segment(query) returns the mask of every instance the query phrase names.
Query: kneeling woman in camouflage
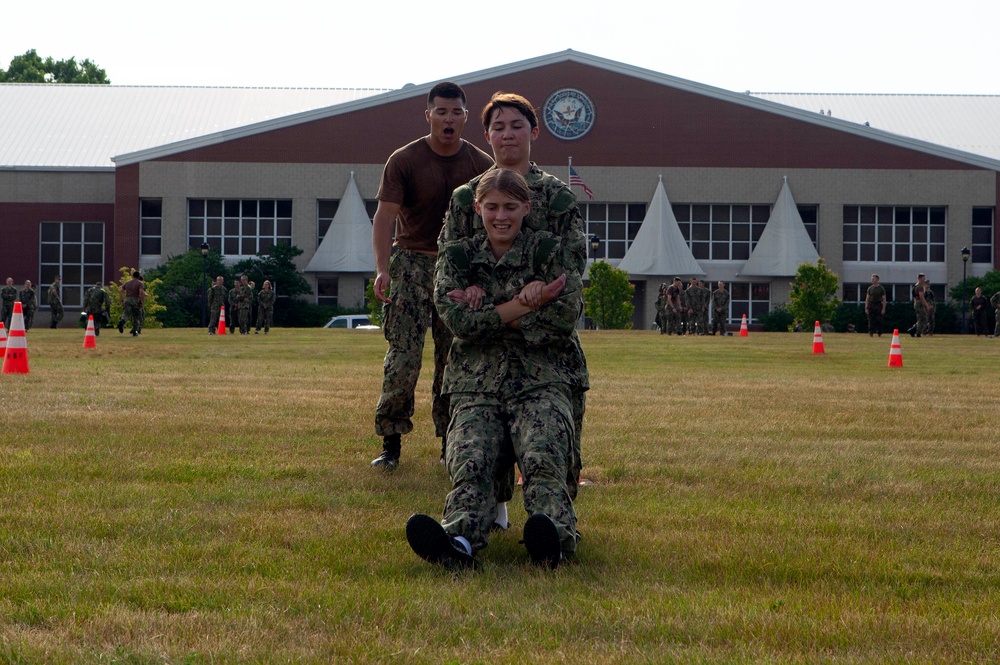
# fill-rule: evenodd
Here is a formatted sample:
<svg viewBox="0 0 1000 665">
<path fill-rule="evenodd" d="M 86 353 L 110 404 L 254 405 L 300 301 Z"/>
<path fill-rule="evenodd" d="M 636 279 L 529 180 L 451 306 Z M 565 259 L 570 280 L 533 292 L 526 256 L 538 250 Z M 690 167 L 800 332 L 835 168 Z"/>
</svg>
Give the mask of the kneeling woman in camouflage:
<svg viewBox="0 0 1000 665">
<path fill-rule="evenodd" d="M 576 517 L 566 481 L 573 448 L 572 385 L 581 385 L 571 335 L 583 308 L 581 279 L 575 267 L 564 265 L 559 237 L 520 228 L 530 208 L 530 191 L 522 176 L 510 170 L 494 170 L 482 177 L 476 192 L 476 209 L 483 219 L 486 233 L 451 243 L 438 255 L 435 284 L 436 307 L 454 336 L 441 391 L 450 395 L 451 409 L 446 458 L 454 489 L 447 496 L 442 523 L 426 515 L 413 515 L 406 525 L 407 539 L 414 551 L 425 560 L 451 567 L 475 567 L 474 554 L 485 547 L 498 508 L 494 480 L 499 455 L 508 431 L 523 478 L 524 505 L 529 516 L 524 527 L 524 544 L 533 563 L 552 567 L 576 550 Z"/>
</svg>

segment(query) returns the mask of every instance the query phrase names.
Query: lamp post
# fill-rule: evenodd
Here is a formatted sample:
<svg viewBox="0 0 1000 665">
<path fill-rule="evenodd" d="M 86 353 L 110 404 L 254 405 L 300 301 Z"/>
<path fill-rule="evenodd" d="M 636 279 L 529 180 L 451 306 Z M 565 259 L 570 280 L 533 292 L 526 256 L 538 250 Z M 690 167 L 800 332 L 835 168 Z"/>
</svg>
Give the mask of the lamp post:
<svg viewBox="0 0 1000 665">
<path fill-rule="evenodd" d="M 203 259 L 203 271 L 202 294 L 202 302 L 203 306 L 202 311 L 202 326 L 203 328 L 207 326 L 207 257 L 210 250 L 210 245 L 204 240 L 200 247 L 201 254 Z"/>
<path fill-rule="evenodd" d="M 961 251 L 961 256 L 963 263 L 963 277 L 962 300 L 962 319 L 961 334 L 967 334 L 966 307 L 966 271 L 971 252 L 968 247 L 964 247 Z"/>
<path fill-rule="evenodd" d="M 597 257 L 597 252 L 599 249 L 601 240 L 597 234 L 590 233 L 586 235 L 589 243 L 591 258 L 596 261 Z"/>
</svg>

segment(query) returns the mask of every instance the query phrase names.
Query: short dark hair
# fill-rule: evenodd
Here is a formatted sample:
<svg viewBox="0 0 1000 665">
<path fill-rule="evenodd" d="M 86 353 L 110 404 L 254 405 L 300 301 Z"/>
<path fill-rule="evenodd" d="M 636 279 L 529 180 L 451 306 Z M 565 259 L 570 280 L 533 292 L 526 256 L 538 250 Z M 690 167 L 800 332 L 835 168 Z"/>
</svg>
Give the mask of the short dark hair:
<svg viewBox="0 0 1000 665">
<path fill-rule="evenodd" d="M 137 270 L 135 271 L 133 271 L 132 276 L 134 278 L 141 279 L 142 277 L 141 273 Z"/>
<path fill-rule="evenodd" d="M 464 107 L 467 102 L 465 92 L 458 84 L 448 81 L 437 83 L 428 93 L 427 102 L 428 108 L 432 105 L 435 97 L 439 97 L 445 99 L 460 99 Z"/>
<path fill-rule="evenodd" d="M 481 114 L 481 119 L 485 130 L 488 131 L 494 112 L 504 107 L 514 109 L 523 115 L 529 122 L 533 130 L 538 126 L 537 116 L 529 100 L 523 96 L 515 93 L 507 93 L 502 91 L 494 92 L 494 94 L 484 108 Z"/>
</svg>

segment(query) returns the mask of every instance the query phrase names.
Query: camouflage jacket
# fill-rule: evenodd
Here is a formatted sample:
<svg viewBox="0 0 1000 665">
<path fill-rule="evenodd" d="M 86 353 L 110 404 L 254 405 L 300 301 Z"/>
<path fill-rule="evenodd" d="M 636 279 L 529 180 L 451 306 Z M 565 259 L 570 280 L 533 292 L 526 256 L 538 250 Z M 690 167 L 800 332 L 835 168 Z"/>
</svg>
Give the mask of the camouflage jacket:
<svg viewBox="0 0 1000 665">
<path fill-rule="evenodd" d="M 6 286 L 0 287 L 0 301 L 12 306 L 13 302 L 17 299 L 18 293 L 16 288 L 12 286 Z"/>
<path fill-rule="evenodd" d="M 86 292 L 84 300 L 84 308 L 87 314 L 97 316 L 103 311 L 109 311 L 111 302 L 108 293 L 101 287 L 96 286 L 91 288 Z"/>
<path fill-rule="evenodd" d="M 268 308 L 272 307 L 275 301 L 276 295 L 274 289 L 270 290 L 262 289 L 258 294 L 258 303 L 261 308 Z"/>
<path fill-rule="evenodd" d="M 231 309 L 233 310 L 238 309 L 240 301 L 240 288 L 241 287 L 237 286 L 229 290 L 228 295 L 228 301 Z"/>
<path fill-rule="evenodd" d="M 214 285 L 208 289 L 208 308 L 214 308 L 219 307 L 224 305 L 226 301 L 227 291 L 223 285 Z"/>
<path fill-rule="evenodd" d="M 47 300 L 50 306 L 55 305 L 61 306 L 61 301 L 60 290 L 55 284 L 51 284 L 49 288 L 47 294 Z"/>
<path fill-rule="evenodd" d="M 582 281 L 573 263 L 567 264 L 560 240 L 551 234 L 522 230 L 511 249 L 499 261 L 494 258 L 485 234 L 451 243 L 438 255 L 435 280 L 435 301 L 438 312 L 455 337 L 449 353 L 442 393 L 467 392 L 499 393 L 503 389 L 517 392 L 541 386 L 562 383 L 581 390 L 589 387 L 586 367 L 575 326 L 583 310 Z M 557 299 L 519 319 L 520 329 L 511 328 L 502 323 L 495 306 L 514 299 L 525 284 L 537 279 L 550 282 L 565 273 L 567 277 L 566 286 Z M 473 311 L 467 304 L 451 302 L 446 293 L 472 285 L 480 286 L 486 293 L 482 307 Z"/>
<path fill-rule="evenodd" d="M 729 293 L 723 289 L 717 289 L 712 292 L 712 307 L 717 310 L 723 310 L 727 308 L 730 300 Z"/>
<path fill-rule="evenodd" d="M 35 289 L 21 289 L 19 295 L 19 299 L 22 304 L 22 308 L 25 310 L 33 310 L 37 308 L 36 294 Z"/>
<path fill-rule="evenodd" d="M 254 294 L 252 288 L 248 285 L 241 285 L 238 289 L 238 303 L 240 308 L 246 308 L 248 309 L 252 307 L 254 299 Z"/>
<path fill-rule="evenodd" d="M 524 228 L 534 231 L 544 231 L 559 237 L 564 255 L 561 261 L 571 267 L 582 277 L 586 270 L 588 253 L 587 241 L 584 232 L 584 223 L 575 195 L 569 187 L 553 176 L 544 172 L 532 163 L 525 178 L 531 190 L 531 209 L 524 221 Z M 439 238 L 439 253 L 447 243 L 484 232 L 482 218 L 475 212 L 474 203 L 475 190 L 482 176 L 472 178 L 469 183 L 458 188 L 453 193 Z"/>
<path fill-rule="evenodd" d="M 992 296 L 990 302 L 993 307 L 1000 310 L 1000 291 Z"/>
</svg>

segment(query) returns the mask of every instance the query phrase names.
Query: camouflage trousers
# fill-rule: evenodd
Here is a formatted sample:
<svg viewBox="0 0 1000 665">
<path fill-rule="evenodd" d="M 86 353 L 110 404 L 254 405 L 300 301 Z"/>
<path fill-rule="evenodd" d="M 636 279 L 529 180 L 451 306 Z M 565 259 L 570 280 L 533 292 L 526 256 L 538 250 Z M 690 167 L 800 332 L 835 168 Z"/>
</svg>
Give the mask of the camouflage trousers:
<svg viewBox="0 0 1000 665">
<path fill-rule="evenodd" d="M 994 334 L 995 337 L 1000 337 L 1000 308 L 995 310 L 996 320 Z"/>
<path fill-rule="evenodd" d="M 682 330 L 681 325 L 682 321 L 681 314 L 678 310 L 668 306 L 665 311 L 664 318 L 666 322 L 666 334 L 680 334 Z"/>
<path fill-rule="evenodd" d="M 873 333 L 881 335 L 883 330 L 883 322 L 884 316 L 881 310 L 881 304 L 877 304 L 874 308 L 869 308 L 868 315 L 868 323 L 869 333 Z"/>
<path fill-rule="evenodd" d="M 2 310 L 2 318 L 5 328 L 5 329 L 9 330 L 14 306 L 12 301 L 8 303 L 7 301 L 3 301 L 0 307 Z"/>
<path fill-rule="evenodd" d="M 693 323 L 693 325 L 699 335 L 704 335 L 708 333 L 708 314 L 707 309 L 703 309 L 694 312 L 691 316 Z"/>
<path fill-rule="evenodd" d="M 141 331 L 144 323 L 144 309 L 141 301 L 137 298 L 126 297 L 123 306 L 122 322 L 129 320 L 131 321 L 131 330 Z"/>
<path fill-rule="evenodd" d="M 528 515 L 543 513 L 555 522 L 564 554 L 570 554 L 576 550 L 576 515 L 566 481 L 572 457 L 573 441 L 572 388 L 563 384 L 554 384 L 518 393 L 452 393 L 452 416 L 449 429 L 446 461 L 454 489 L 446 497 L 443 525 L 448 534 L 465 536 L 475 552 L 486 547 L 490 528 L 494 520 L 498 503 L 494 481 L 504 442 L 509 433 L 517 463 L 522 470 L 524 507 Z"/>
<path fill-rule="evenodd" d="M 926 306 L 919 302 L 914 302 L 914 309 L 916 316 L 915 330 L 917 334 L 924 335 L 928 334 L 928 312 Z"/>
<path fill-rule="evenodd" d="M 64 316 L 64 309 L 61 303 L 53 303 L 50 305 L 51 309 L 51 319 L 50 328 L 56 328 L 57 324 L 63 320 Z"/>
<path fill-rule="evenodd" d="M 256 330 L 258 331 L 263 327 L 266 333 L 268 332 L 273 323 L 273 306 L 268 307 L 262 306 L 258 306 L 258 313 L 256 325 Z"/>
<path fill-rule="evenodd" d="M 211 305 L 209 308 L 210 318 L 208 330 L 213 333 L 217 331 L 222 305 Z"/>
<path fill-rule="evenodd" d="M 721 335 L 725 335 L 727 331 L 726 328 L 726 310 L 713 309 L 713 313 L 711 333 L 715 334 L 717 330 Z"/>
<path fill-rule="evenodd" d="M 252 312 L 251 305 L 247 304 L 248 305 L 240 305 L 238 311 L 238 318 L 240 333 L 243 334 L 248 334 L 250 329 L 250 324 Z"/>
<path fill-rule="evenodd" d="M 393 254 L 389 267 L 390 285 L 388 298 L 393 301 L 384 305 L 382 329 L 389 346 L 384 361 L 384 375 L 381 394 L 376 407 L 375 420 L 375 433 L 381 437 L 396 434 L 407 434 L 413 430 L 414 394 L 421 367 L 427 328 L 431 329 L 434 345 L 434 371 L 432 387 L 432 415 L 436 437 L 446 437 L 448 429 L 449 401 L 447 395 L 441 395 L 442 380 L 452 339 L 452 335 L 437 313 L 434 303 L 434 277 L 436 257 L 422 253 L 399 250 Z"/>
</svg>

